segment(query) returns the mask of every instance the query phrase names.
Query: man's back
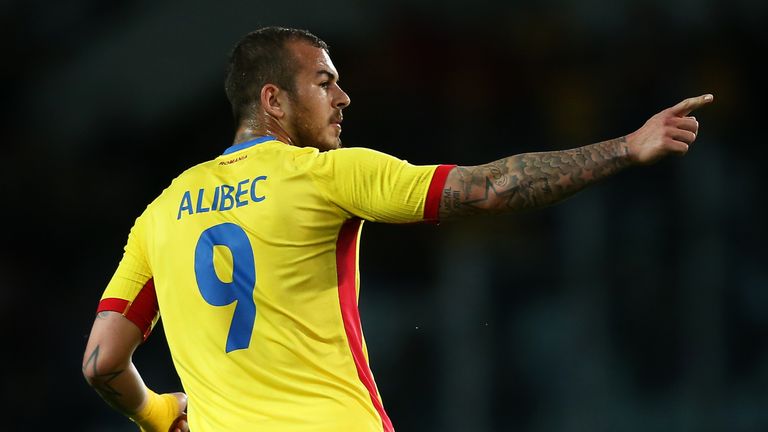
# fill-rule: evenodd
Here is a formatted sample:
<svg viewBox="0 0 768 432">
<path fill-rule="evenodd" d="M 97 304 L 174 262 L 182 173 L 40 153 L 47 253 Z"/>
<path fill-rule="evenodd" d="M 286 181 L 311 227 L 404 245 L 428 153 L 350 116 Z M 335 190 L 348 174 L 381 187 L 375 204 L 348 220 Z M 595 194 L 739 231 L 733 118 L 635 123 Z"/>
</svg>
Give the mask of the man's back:
<svg viewBox="0 0 768 432">
<path fill-rule="evenodd" d="M 183 172 L 145 211 L 132 230 L 123 260 L 103 297 L 133 298 L 123 292 L 137 286 L 135 280 L 146 280 L 153 284 L 173 360 L 189 398 L 189 421 L 195 431 L 253 430 L 391 430 L 391 424 L 384 411 L 368 363 L 357 306 L 357 248 L 362 219 L 407 222 L 423 220 L 428 189 L 436 167 L 416 167 L 383 154 L 363 149 L 341 149 L 323 153 L 313 148 L 297 148 L 266 137 L 235 146 L 217 158 Z"/>
</svg>

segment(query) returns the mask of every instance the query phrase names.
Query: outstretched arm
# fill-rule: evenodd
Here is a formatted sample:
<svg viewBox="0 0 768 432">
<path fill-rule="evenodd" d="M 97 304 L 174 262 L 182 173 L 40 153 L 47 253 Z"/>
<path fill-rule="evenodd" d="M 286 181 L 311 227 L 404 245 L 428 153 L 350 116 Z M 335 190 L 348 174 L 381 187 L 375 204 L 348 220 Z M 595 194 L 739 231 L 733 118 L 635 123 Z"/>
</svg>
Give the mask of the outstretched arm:
<svg viewBox="0 0 768 432">
<path fill-rule="evenodd" d="M 605 179 L 629 166 L 651 164 L 668 155 L 684 155 L 696 138 L 699 123 L 688 113 L 712 101 L 714 96 L 707 94 L 685 100 L 654 115 L 638 130 L 626 136 L 569 150 L 520 154 L 482 165 L 474 166 L 459 166 L 453 169 L 446 179 L 440 207 L 440 219 L 443 220 L 476 214 L 507 213 L 522 210 L 538 208 L 557 203 L 584 188 Z"/>
<path fill-rule="evenodd" d="M 97 393 L 111 406 L 137 423 L 143 431 L 149 432 L 162 431 L 180 432 L 188 430 L 183 412 L 186 407 L 186 396 L 182 393 L 157 395 L 146 387 L 132 361 L 133 353 L 143 340 L 142 332 L 130 321 L 118 312 L 99 312 L 93 325 L 83 358 L 82 371 L 86 380 Z M 165 423 L 162 428 L 157 427 L 156 423 Z M 176 429 L 169 429 L 172 423 L 176 425 Z"/>
</svg>

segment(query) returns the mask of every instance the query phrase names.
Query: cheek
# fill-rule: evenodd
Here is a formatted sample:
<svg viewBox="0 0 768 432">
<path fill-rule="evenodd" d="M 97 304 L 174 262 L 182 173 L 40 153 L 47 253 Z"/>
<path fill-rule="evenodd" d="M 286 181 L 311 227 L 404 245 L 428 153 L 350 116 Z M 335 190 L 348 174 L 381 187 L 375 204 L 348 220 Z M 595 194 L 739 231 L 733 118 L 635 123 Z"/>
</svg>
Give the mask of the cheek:
<svg viewBox="0 0 768 432">
<path fill-rule="evenodd" d="M 330 126 L 329 122 L 332 114 L 324 98 L 324 94 L 303 93 L 298 95 L 297 101 L 294 105 L 294 110 L 293 123 L 297 129 L 297 133 L 307 138 L 319 139 L 325 136 Z"/>
<path fill-rule="evenodd" d="M 305 128 L 312 130 L 319 130 L 323 129 L 326 124 L 327 126 L 328 120 L 325 118 L 329 117 L 325 113 L 320 106 L 317 105 L 313 106 L 307 106 L 305 111 L 302 114 L 302 123 Z"/>
</svg>

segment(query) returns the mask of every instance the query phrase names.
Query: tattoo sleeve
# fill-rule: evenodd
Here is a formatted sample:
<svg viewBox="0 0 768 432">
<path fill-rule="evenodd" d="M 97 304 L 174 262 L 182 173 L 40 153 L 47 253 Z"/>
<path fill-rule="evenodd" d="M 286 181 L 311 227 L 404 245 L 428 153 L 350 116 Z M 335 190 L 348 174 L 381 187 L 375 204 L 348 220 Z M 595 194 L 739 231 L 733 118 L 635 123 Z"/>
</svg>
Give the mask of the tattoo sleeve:
<svg viewBox="0 0 768 432">
<path fill-rule="evenodd" d="M 627 140 L 623 137 L 569 150 L 520 154 L 483 165 L 463 167 L 457 167 L 449 175 L 443 191 L 440 207 L 440 218 L 446 219 L 477 214 L 506 213 L 548 206 L 567 198 L 585 187 L 605 179 L 630 165 Z"/>
</svg>

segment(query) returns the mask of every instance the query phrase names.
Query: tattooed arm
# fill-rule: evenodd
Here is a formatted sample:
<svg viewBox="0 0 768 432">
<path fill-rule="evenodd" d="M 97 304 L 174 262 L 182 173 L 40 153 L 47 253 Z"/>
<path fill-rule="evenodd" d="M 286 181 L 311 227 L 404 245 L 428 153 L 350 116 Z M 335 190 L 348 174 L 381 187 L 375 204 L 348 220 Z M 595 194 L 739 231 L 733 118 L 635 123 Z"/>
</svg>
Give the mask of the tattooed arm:
<svg viewBox="0 0 768 432">
<path fill-rule="evenodd" d="M 695 118 L 688 115 L 691 111 L 712 101 L 712 95 L 704 95 L 687 99 L 654 115 L 641 128 L 627 136 L 569 150 L 521 154 L 501 159 L 484 165 L 454 168 L 447 177 L 440 206 L 440 216 L 442 220 L 476 214 L 504 213 L 543 207 L 561 201 L 582 189 L 607 178 L 629 166 L 651 164 L 668 155 L 684 155 L 695 139 L 698 131 L 698 123 Z"/>
<path fill-rule="evenodd" d="M 143 339 L 141 332 L 134 324 L 117 312 L 100 312 L 96 317 L 86 349 L 83 362 L 82 371 L 87 381 L 100 396 L 111 406 L 125 415 L 132 415 L 138 412 L 145 397 L 145 386 L 138 372 L 132 362 L 132 355 Z"/>
<path fill-rule="evenodd" d="M 143 431 L 150 432 L 161 430 L 166 432 L 173 422 L 175 432 L 188 432 L 186 417 L 183 412 L 186 406 L 186 395 L 178 393 L 158 395 L 147 388 L 132 361 L 132 355 L 143 340 L 143 336 L 139 328 L 120 313 L 106 311 L 98 313 L 93 325 L 83 358 L 82 371 L 86 380 L 97 393 L 111 406 L 140 425 Z"/>
</svg>

